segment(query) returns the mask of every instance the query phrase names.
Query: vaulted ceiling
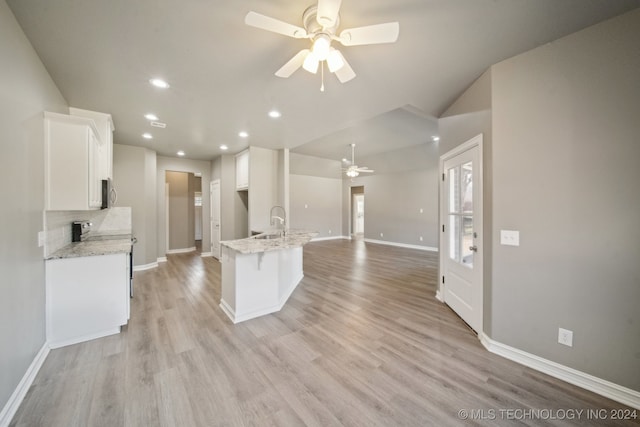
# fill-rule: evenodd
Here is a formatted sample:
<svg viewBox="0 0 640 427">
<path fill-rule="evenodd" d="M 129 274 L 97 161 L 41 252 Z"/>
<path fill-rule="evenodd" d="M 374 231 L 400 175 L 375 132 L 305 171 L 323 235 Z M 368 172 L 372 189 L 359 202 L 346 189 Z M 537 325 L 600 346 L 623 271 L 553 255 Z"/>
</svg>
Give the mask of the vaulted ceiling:
<svg viewBox="0 0 640 427">
<path fill-rule="evenodd" d="M 361 156 L 429 141 L 437 129 L 436 117 L 490 65 L 639 6 L 640 0 L 343 0 L 340 11 L 341 29 L 394 21 L 400 24 L 399 40 L 393 44 L 339 47 L 358 77 L 344 84 L 325 72 L 325 92 L 320 91 L 321 75 L 299 70 L 285 80 L 273 74 L 298 51 L 310 45 L 308 40 L 290 38 L 244 25 L 244 16 L 251 10 L 301 27 L 303 11 L 314 1 L 274 0 L 270 1 L 174 0 L 7 0 L 8 4 L 70 106 L 111 113 L 116 124 L 115 143 L 148 147 L 165 156 L 174 156 L 178 150 L 185 150 L 187 158 L 209 160 L 223 153 L 219 146 L 226 143 L 231 154 L 253 145 L 269 148 L 293 148 L 299 152 L 338 160 L 349 154 L 348 143 L 356 142 Z M 151 127 L 144 114 L 152 111 L 168 126 L 164 129 Z M 163 90 L 151 86 L 148 81 L 157 76 L 169 81 L 171 88 Z M 283 115 L 275 120 L 266 115 L 274 107 Z M 142 139 L 143 132 L 152 132 L 152 140 Z M 242 129 L 250 133 L 247 139 L 237 135 Z"/>
</svg>

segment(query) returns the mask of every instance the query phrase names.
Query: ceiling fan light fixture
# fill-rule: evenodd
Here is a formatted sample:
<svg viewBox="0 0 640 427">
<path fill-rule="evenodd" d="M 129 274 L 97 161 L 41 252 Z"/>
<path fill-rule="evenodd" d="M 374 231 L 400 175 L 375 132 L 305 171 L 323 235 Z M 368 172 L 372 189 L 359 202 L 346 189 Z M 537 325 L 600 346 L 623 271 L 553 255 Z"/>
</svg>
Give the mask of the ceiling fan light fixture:
<svg viewBox="0 0 640 427">
<path fill-rule="evenodd" d="M 319 34 L 315 39 L 313 44 L 312 51 L 316 58 L 320 61 L 326 60 L 330 53 L 330 39 L 328 35 L 324 34 Z"/>
<path fill-rule="evenodd" d="M 346 175 L 351 178 L 357 177 L 359 174 L 360 173 L 356 170 L 354 169 L 350 169 L 346 171 Z"/>
<path fill-rule="evenodd" d="M 329 71 L 333 73 L 341 69 L 344 65 L 344 61 L 341 54 L 335 49 L 331 49 L 331 50 L 327 58 L 327 63 Z"/>
<path fill-rule="evenodd" d="M 307 71 L 313 74 L 316 74 L 319 66 L 319 60 L 313 52 L 310 52 L 305 59 L 303 63 L 303 68 Z"/>
</svg>

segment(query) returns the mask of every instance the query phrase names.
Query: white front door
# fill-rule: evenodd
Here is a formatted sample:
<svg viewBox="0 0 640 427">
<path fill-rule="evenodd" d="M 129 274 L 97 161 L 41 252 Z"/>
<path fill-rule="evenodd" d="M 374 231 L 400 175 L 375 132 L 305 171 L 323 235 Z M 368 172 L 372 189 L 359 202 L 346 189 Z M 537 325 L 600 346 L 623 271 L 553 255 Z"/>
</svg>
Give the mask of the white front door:
<svg viewBox="0 0 640 427">
<path fill-rule="evenodd" d="M 483 264 L 482 237 L 482 168 L 481 164 L 482 134 L 441 157 L 442 174 L 441 205 L 442 238 L 440 244 L 441 272 L 442 272 L 441 293 L 443 300 L 470 326 L 478 333 L 482 332 L 483 291 L 482 268 Z"/>
<path fill-rule="evenodd" d="M 221 230 L 220 223 L 220 180 L 215 180 L 210 183 L 211 216 L 211 249 L 212 255 L 218 259 L 220 259 L 220 234 Z"/>
</svg>

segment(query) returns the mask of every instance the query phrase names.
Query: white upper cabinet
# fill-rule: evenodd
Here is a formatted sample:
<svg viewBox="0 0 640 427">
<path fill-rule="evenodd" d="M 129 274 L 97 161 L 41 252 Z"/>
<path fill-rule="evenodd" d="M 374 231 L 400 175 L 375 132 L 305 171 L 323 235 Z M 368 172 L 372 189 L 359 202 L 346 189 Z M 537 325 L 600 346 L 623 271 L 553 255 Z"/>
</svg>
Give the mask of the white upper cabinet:
<svg viewBox="0 0 640 427">
<path fill-rule="evenodd" d="M 93 119 L 46 112 L 45 117 L 45 210 L 84 210 L 99 209 L 101 205 L 101 181 L 103 177 L 101 174 L 103 145 Z"/>
<path fill-rule="evenodd" d="M 113 178 L 113 133 L 115 129 L 111 115 L 109 114 L 74 108 L 70 108 L 69 111 L 72 116 L 78 116 L 92 119 L 95 123 L 98 133 L 99 138 L 102 142 L 100 156 L 100 162 L 99 175 L 102 179 Z"/>
<path fill-rule="evenodd" d="M 248 190 L 249 186 L 249 150 L 246 150 L 236 155 L 236 190 Z"/>
</svg>

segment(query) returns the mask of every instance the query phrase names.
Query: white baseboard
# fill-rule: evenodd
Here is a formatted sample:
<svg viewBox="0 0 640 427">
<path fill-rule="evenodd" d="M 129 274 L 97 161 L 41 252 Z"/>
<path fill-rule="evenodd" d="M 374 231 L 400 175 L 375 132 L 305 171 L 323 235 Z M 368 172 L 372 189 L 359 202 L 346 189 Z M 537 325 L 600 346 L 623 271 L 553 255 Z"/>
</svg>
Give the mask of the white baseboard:
<svg viewBox="0 0 640 427">
<path fill-rule="evenodd" d="M 118 334 L 122 331 L 119 325 L 118 327 L 109 329 L 94 333 L 74 338 L 56 341 L 49 341 L 48 345 L 50 349 L 55 349 L 84 342 L 108 336 Z"/>
<path fill-rule="evenodd" d="M 442 294 L 439 289 L 438 291 L 437 289 L 436 296 L 435 294 L 436 299 L 443 303 L 444 303 L 444 299 Z"/>
<path fill-rule="evenodd" d="M 158 267 L 158 261 L 147 264 L 143 265 L 138 265 L 133 267 L 134 272 L 137 271 L 142 271 L 147 270 Z"/>
<path fill-rule="evenodd" d="M 372 243 L 386 245 L 399 247 L 413 249 L 421 250 L 425 251 L 438 252 L 438 248 L 426 246 L 407 244 L 388 241 L 385 241 L 365 238 L 364 241 L 368 243 Z"/>
<path fill-rule="evenodd" d="M 169 250 L 166 251 L 166 254 L 176 254 L 187 253 L 192 252 L 196 250 L 196 247 L 194 246 L 195 247 L 177 249 Z"/>
<path fill-rule="evenodd" d="M 167 260 L 166 256 L 164 257 L 158 257 L 157 260 L 158 263 L 167 262 Z"/>
<path fill-rule="evenodd" d="M 8 427 L 11 421 L 18 409 L 46 358 L 50 350 L 50 348 L 46 342 L 35 357 L 18 385 L 10 397 L 8 401 L 0 413 L 0 427 Z"/>
<path fill-rule="evenodd" d="M 574 369 L 506 345 L 493 340 L 483 333 L 480 337 L 481 342 L 488 351 L 559 379 L 634 408 L 640 409 L 640 392 L 627 388 L 611 382 Z"/>
<path fill-rule="evenodd" d="M 202 252 L 201 255 L 201 257 L 212 257 L 213 255 L 213 253 L 211 252 Z"/>
</svg>

